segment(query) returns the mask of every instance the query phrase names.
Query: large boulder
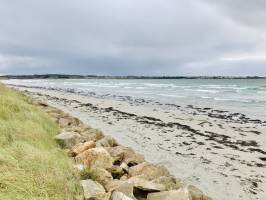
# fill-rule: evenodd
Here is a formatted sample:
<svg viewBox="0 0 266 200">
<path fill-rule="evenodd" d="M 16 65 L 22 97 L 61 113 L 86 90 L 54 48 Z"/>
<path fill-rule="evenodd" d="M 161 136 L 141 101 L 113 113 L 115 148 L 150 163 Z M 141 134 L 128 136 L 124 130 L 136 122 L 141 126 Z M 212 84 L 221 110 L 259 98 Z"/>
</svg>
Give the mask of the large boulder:
<svg viewBox="0 0 266 200">
<path fill-rule="evenodd" d="M 133 199 L 137 199 L 134 197 L 133 191 L 134 189 L 133 184 L 126 182 L 124 182 L 124 183 L 120 185 L 120 186 L 116 188 L 116 191 L 121 192 L 127 196 Z"/>
<path fill-rule="evenodd" d="M 129 179 L 128 174 L 124 174 L 120 179 L 121 180 L 128 180 Z"/>
<path fill-rule="evenodd" d="M 188 189 L 192 197 L 192 200 L 212 200 L 212 199 L 204 194 L 203 193 L 201 190 L 194 186 L 190 185 L 189 184 Z"/>
<path fill-rule="evenodd" d="M 114 138 L 110 136 L 106 136 L 96 142 L 96 146 L 99 147 L 113 147 L 118 145 L 118 144 Z"/>
<path fill-rule="evenodd" d="M 106 149 L 114 159 L 116 164 L 120 165 L 123 161 L 124 162 L 129 166 L 133 166 L 138 164 L 144 162 L 144 156 L 133 151 L 131 148 L 122 146 L 117 146 L 113 147 L 106 147 Z"/>
<path fill-rule="evenodd" d="M 118 188 L 121 184 L 126 183 L 127 182 L 123 180 L 114 179 L 110 181 L 104 186 L 106 190 L 106 191 L 111 192 Z"/>
<path fill-rule="evenodd" d="M 95 147 L 97 148 L 89 149 L 78 155 L 75 158 L 76 161 L 85 165 L 90 168 L 100 168 L 109 169 L 112 167 L 113 163 L 113 159 L 110 155 L 104 148 L 100 147 Z"/>
<path fill-rule="evenodd" d="M 181 179 L 176 178 L 173 176 L 162 176 L 160 177 L 155 179 L 151 182 L 159 184 L 164 185 L 165 189 L 168 190 L 177 190 L 182 187 L 183 187 L 184 184 L 183 183 Z"/>
<path fill-rule="evenodd" d="M 83 190 L 84 198 L 86 200 L 107 200 L 109 199 L 108 195 L 109 194 L 105 192 L 105 190 L 102 185 L 94 181 L 89 179 L 90 180 L 83 180 L 81 181 L 81 185 Z"/>
<path fill-rule="evenodd" d="M 187 188 L 180 188 L 179 190 L 163 191 L 165 192 L 149 193 L 147 196 L 147 200 L 192 200 L 192 198 Z"/>
<path fill-rule="evenodd" d="M 112 192 L 115 191 L 121 192 L 127 196 L 133 199 L 135 199 L 133 192 L 134 185 L 133 184 L 126 181 L 122 181 L 117 179 L 115 179 L 111 181 L 106 184 L 105 187 L 108 192 Z"/>
<path fill-rule="evenodd" d="M 159 183 L 155 183 L 151 181 L 147 180 L 142 176 L 137 176 L 135 177 L 131 177 L 131 178 L 127 180 L 127 182 L 133 184 L 135 188 L 137 188 L 144 191 L 151 192 L 165 191 L 166 189 L 167 188 L 163 185 Z"/>
<path fill-rule="evenodd" d="M 117 191 L 124 193 L 124 194 L 133 199 L 135 199 L 135 197 L 133 193 L 133 190 L 138 197 L 142 197 L 143 193 L 145 197 L 145 193 L 147 196 L 147 193 L 152 192 L 164 191 L 165 190 L 165 186 L 161 184 L 155 183 L 154 183 L 151 181 L 149 181 L 144 178 L 140 176 L 138 177 L 133 177 L 127 180 L 119 180 L 115 179 L 109 182 L 105 186 L 105 187 L 108 192 Z"/>
<path fill-rule="evenodd" d="M 46 110 L 46 111 L 53 120 L 58 123 L 60 118 L 62 114 L 62 111 L 54 109 L 50 109 L 52 110 Z"/>
<path fill-rule="evenodd" d="M 113 180 L 113 178 L 111 174 L 111 173 L 106 170 L 102 168 L 94 168 L 90 169 L 90 172 L 97 182 L 101 183 L 103 186 L 107 184 L 108 183 Z"/>
<path fill-rule="evenodd" d="M 144 162 L 130 168 L 129 169 L 129 177 L 132 177 L 142 175 L 148 180 L 152 180 L 158 178 L 162 176 L 170 176 L 170 174 L 168 170 L 165 167 L 158 164 L 153 164 L 146 162 Z"/>
<path fill-rule="evenodd" d="M 63 132 L 55 136 L 55 139 L 58 144 L 63 148 L 71 148 L 76 144 L 78 143 L 80 139 L 79 135 L 75 134 L 77 133 L 69 132 Z"/>
<path fill-rule="evenodd" d="M 112 193 L 111 200 L 135 200 L 127 196 L 123 193 L 118 191 L 115 191 Z"/>
<path fill-rule="evenodd" d="M 88 141 L 86 142 L 77 144 L 74 146 L 72 148 L 69 153 L 69 155 L 74 157 L 79 154 L 89 149 L 97 147 L 96 146 L 96 145 L 94 141 Z"/>
<path fill-rule="evenodd" d="M 66 116 L 59 118 L 58 122 L 60 127 L 62 128 L 67 127 L 73 126 L 77 126 L 83 123 L 78 119 L 67 115 Z"/>
<path fill-rule="evenodd" d="M 80 132 L 82 140 L 85 141 L 95 141 L 95 142 L 103 138 L 104 136 L 102 132 L 103 131 L 101 131 L 98 129 L 86 129 L 85 131 L 81 132 Z"/>
</svg>

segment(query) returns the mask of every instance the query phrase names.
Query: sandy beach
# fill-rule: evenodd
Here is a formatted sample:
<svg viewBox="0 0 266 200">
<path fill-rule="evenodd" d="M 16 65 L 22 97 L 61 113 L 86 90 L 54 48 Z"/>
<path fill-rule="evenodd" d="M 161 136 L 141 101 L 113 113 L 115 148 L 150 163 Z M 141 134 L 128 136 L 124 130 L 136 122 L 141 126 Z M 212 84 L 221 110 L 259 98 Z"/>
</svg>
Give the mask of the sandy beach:
<svg viewBox="0 0 266 200">
<path fill-rule="evenodd" d="M 144 155 L 147 161 L 160 163 L 166 166 L 172 174 L 183 179 L 187 183 L 197 186 L 214 199 L 219 200 L 259 200 L 266 199 L 266 122 L 256 119 L 251 119 L 240 113 L 233 113 L 213 108 L 175 105 L 126 97 L 118 99 L 112 99 L 81 95 L 68 91 L 61 91 L 38 88 L 22 87 L 15 87 L 36 99 L 41 100 L 70 114 L 78 118 L 87 124 L 95 128 L 99 128 L 107 134 L 112 136 L 121 144 L 131 147 Z"/>
</svg>

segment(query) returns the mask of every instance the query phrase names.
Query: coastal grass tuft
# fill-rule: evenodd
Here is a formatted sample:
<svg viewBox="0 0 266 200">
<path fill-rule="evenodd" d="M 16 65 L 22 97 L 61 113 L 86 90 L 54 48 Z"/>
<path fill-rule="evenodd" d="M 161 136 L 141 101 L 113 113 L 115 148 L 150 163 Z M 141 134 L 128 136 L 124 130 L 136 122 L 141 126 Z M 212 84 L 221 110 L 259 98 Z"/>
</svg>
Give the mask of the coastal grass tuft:
<svg viewBox="0 0 266 200">
<path fill-rule="evenodd" d="M 73 199 L 79 192 L 78 181 L 78 177 L 65 151 L 61 150 L 55 142 L 53 138 L 59 131 L 58 126 L 50 119 L 48 115 L 32 104 L 29 98 L 18 92 L 8 88 L 0 83 L 0 200 L 8 200 L 12 199 L 16 200 L 55 199 L 53 200 Z"/>
<path fill-rule="evenodd" d="M 98 181 L 99 177 L 97 175 L 92 169 L 86 168 L 82 170 L 81 170 L 79 174 L 80 175 L 80 179 L 83 180 L 90 179 L 96 181 Z"/>
</svg>

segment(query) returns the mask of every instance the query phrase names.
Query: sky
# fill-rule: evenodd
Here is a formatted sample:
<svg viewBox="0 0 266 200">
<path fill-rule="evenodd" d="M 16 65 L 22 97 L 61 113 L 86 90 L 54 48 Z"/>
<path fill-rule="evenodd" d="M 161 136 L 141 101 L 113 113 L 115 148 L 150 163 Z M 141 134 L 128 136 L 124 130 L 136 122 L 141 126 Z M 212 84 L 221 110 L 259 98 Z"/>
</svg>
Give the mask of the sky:
<svg viewBox="0 0 266 200">
<path fill-rule="evenodd" d="M 243 76 L 250 75 L 266 76 L 266 0 L 111 0 L 4 0 L 0 0 L 0 74 L 39 74 L 50 73 L 73 74 L 118 75 L 153 75 L 157 76 L 168 75 L 172 76 L 185 75 L 199 76 L 226 75 Z"/>
</svg>

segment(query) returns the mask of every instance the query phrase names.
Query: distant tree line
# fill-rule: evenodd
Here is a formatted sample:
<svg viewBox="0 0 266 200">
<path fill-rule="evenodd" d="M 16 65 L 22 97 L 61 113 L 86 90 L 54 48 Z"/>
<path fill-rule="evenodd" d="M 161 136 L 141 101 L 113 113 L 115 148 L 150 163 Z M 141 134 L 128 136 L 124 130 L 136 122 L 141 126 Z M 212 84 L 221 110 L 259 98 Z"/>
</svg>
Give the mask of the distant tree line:
<svg viewBox="0 0 266 200">
<path fill-rule="evenodd" d="M 104 79 L 265 79 L 266 77 L 258 76 L 107 76 L 87 75 L 77 75 L 57 74 L 38 74 L 34 75 L 2 75 L 1 78 L 8 79 L 91 79 L 95 78 Z"/>
</svg>

